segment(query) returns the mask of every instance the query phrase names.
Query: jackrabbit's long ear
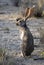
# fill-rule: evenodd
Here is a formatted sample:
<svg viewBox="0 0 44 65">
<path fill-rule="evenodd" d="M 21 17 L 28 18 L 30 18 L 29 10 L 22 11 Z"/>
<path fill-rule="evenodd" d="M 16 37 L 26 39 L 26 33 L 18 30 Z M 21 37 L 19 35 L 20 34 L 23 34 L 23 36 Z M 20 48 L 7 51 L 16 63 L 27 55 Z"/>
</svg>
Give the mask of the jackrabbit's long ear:
<svg viewBox="0 0 44 65">
<path fill-rule="evenodd" d="M 25 17 L 25 21 L 30 17 L 31 17 L 34 12 L 35 6 L 34 4 L 31 8 L 26 8 Z"/>
<path fill-rule="evenodd" d="M 26 8 L 25 13 L 25 17 L 28 15 L 29 11 L 30 8 Z"/>
</svg>

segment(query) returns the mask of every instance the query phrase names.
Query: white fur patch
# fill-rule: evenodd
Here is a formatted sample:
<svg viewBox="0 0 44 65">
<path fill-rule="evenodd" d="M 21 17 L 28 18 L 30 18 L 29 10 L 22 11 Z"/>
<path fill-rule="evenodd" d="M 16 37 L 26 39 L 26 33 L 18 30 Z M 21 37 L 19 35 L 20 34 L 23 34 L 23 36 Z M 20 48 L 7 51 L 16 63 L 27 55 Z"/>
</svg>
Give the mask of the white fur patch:
<svg viewBox="0 0 44 65">
<path fill-rule="evenodd" d="M 21 50 L 21 55 L 23 58 L 23 54 Z"/>
<path fill-rule="evenodd" d="M 20 37 L 22 41 L 24 34 L 24 33 L 22 30 Z"/>
</svg>

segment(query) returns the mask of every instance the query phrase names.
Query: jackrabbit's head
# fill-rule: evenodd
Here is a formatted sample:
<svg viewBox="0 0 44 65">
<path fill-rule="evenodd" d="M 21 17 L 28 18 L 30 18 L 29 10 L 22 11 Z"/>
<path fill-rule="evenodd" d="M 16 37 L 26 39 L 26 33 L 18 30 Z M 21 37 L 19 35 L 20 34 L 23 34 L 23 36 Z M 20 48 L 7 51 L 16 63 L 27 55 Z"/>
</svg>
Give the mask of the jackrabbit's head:
<svg viewBox="0 0 44 65">
<path fill-rule="evenodd" d="M 21 18 L 17 18 L 16 21 L 16 25 L 19 26 L 24 27 L 26 25 L 26 21 L 25 20 Z"/>
</svg>

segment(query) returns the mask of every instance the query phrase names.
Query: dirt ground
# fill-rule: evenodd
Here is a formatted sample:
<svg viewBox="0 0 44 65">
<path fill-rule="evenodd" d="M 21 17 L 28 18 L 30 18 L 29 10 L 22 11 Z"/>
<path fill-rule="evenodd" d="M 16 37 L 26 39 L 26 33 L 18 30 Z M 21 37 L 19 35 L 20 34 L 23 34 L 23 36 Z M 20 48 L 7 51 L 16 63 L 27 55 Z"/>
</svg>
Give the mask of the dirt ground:
<svg viewBox="0 0 44 65">
<path fill-rule="evenodd" d="M 42 30 L 44 33 L 44 18 L 31 18 L 31 21 L 30 19 L 28 20 L 27 21 L 27 25 L 29 28 L 31 32 L 35 38 L 34 40 L 35 48 L 31 56 L 29 57 L 24 57 L 26 58 L 22 57 L 21 52 L 21 48 L 20 47 L 22 43 L 21 39 L 20 41 L 19 33 L 18 29 L 15 23 L 16 22 L 15 19 L 19 16 L 17 15 L 21 16 L 19 14 L 21 10 L 22 9 L 14 7 L 8 6 L 10 7 L 4 7 L 0 8 L 0 48 L 1 48 L 5 49 L 6 53 L 6 57 L 5 55 L 4 58 L 2 62 L 0 62 L 0 65 L 44 65 L 44 44 L 41 44 L 44 42 L 40 42 L 40 41 L 42 34 L 40 30 Z M 0 57 L 0 59 L 1 59 L 1 58 Z"/>
</svg>

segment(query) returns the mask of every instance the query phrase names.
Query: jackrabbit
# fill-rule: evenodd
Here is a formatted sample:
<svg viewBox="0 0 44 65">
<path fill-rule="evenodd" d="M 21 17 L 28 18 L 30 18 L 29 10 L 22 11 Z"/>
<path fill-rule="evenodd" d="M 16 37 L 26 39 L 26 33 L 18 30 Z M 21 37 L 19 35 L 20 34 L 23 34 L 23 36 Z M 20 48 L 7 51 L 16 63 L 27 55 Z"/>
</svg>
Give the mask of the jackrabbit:
<svg viewBox="0 0 44 65">
<path fill-rule="evenodd" d="M 26 20 L 25 20 L 21 18 L 17 18 L 16 20 L 16 22 L 17 20 L 16 25 L 19 26 L 19 30 L 21 33 L 20 38 L 21 36 L 22 44 L 21 46 L 22 50 L 23 56 L 27 56 L 31 55 L 32 51 L 33 53 L 34 48 L 34 44 L 33 37 L 29 29 L 26 24 Z"/>
</svg>

